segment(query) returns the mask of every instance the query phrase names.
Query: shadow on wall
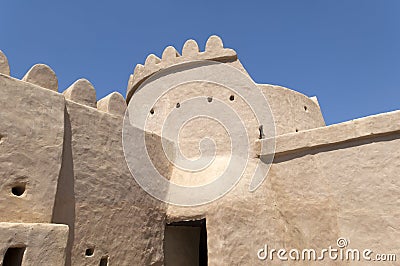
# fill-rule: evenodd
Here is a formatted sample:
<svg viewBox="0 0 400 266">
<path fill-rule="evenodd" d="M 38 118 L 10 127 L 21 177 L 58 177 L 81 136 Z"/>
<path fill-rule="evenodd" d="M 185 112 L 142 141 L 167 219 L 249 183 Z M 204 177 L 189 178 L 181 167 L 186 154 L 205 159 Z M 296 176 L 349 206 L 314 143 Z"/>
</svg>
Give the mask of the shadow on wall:
<svg viewBox="0 0 400 266">
<path fill-rule="evenodd" d="M 312 147 L 307 149 L 294 151 L 288 154 L 279 155 L 279 156 L 275 155 L 273 162 L 275 163 L 279 163 L 292 160 L 298 158 L 303 157 L 307 155 L 314 155 L 320 153 L 351 148 L 354 147 L 361 146 L 373 143 L 392 141 L 400 138 L 400 132 L 395 133 L 381 134 L 376 136 L 360 138 L 354 140 L 350 140 L 345 142 L 335 143 L 328 145 Z M 261 155 L 260 158 L 262 162 L 268 162 L 272 157 L 268 155 Z"/>
<path fill-rule="evenodd" d="M 65 108 L 64 113 L 64 137 L 62 159 L 62 163 L 59 176 L 55 201 L 52 217 L 52 223 L 68 224 L 69 228 L 69 234 L 66 249 L 66 266 L 71 266 L 71 255 L 74 238 L 75 211 L 74 176 L 74 172 L 71 141 L 72 139 L 71 125 L 68 112 Z"/>
</svg>

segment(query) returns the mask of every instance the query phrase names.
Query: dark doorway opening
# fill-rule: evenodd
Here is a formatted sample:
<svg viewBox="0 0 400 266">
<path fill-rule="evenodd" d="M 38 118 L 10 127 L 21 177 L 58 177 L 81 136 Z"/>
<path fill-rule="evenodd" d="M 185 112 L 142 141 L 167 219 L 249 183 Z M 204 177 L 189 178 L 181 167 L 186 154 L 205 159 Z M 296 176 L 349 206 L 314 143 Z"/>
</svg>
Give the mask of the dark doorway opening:
<svg viewBox="0 0 400 266">
<path fill-rule="evenodd" d="M 208 264 L 207 238 L 206 223 L 205 218 L 200 220 L 174 222 L 166 225 L 164 241 L 164 246 L 165 266 L 183 266 L 190 265 L 207 266 Z"/>
<path fill-rule="evenodd" d="M 10 247 L 6 252 L 3 259 L 3 266 L 18 266 L 22 265 L 23 256 L 25 251 L 25 247 Z"/>
</svg>

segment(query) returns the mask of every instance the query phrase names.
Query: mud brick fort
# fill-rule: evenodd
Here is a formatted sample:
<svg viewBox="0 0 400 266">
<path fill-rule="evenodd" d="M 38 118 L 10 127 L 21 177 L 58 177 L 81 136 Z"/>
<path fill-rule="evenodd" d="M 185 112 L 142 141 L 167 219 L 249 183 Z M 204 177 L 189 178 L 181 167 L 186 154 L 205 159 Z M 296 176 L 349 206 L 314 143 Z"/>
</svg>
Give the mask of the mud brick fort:
<svg viewBox="0 0 400 266">
<path fill-rule="evenodd" d="M 251 91 L 243 87 L 243 93 L 262 93 L 268 102 L 275 125 L 275 147 L 273 161 L 265 179 L 254 192 L 248 191 L 253 169 L 267 156 L 260 147 L 268 141 L 269 130 L 261 127 L 253 112 L 240 95 L 219 84 L 196 81 L 181 84 L 160 97 L 153 106 L 140 106 L 148 115 L 145 129 L 137 129 L 146 136 L 147 151 L 157 170 L 171 182 L 189 187 L 210 182 L 226 170 L 231 155 L 228 130 L 215 120 L 204 117 L 188 121 L 179 133 L 179 144 L 169 140 L 172 149 L 179 149 L 189 159 L 199 158 L 199 141 L 211 135 L 216 147 L 212 163 L 206 169 L 193 173 L 177 167 L 164 155 L 162 128 L 171 111 L 191 112 L 185 100 L 204 96 L 204 104 L 208 106 L 219 103 L 229 106 L 240 119 L 224 117 L 230 124 L 242 123 L 247 133 L 249 152 L 247 167 L 238 183 L 224 196 L 210 203 L 193 206 L 181 206 L 162 201 L 151 196 L 136 182 L 128 166 L 122 140 L 123 122 L 127 107 L 141 87 L 158 73 L 180 63 L 208 60 L 229 66 L 251 79 L 234 50 L 224 47 L 219 37 L 211 36 L 202 50 L 194 40 L 188 40 L 180 52 L 170 46 L 165 49 L 161 58 L 150 54 L 144 63 L 136 66 L 128 82 L 126 98 L 116 91 L 97 101 L 95 88 L 87 79 L 79 79 L 67 88 L 59 88 L 56 74 L 48 65 L 35 64 L 22 79 L 12 78 L 7 56 L 0 52 L 0 262 L 4 265 L 205 265 L 267 265 L 257 258 L 257 251 L 266 244 L 278 248 L 324 248 L 334 244 L 339 237 L 349 238 L 352 247 L 400 254 L 400 111 L 378 114 L 326 127 L 317 99 L 284 87 L 260 83 Z M 335 265 L 363 265 L 362 262 L 336 262 Z M 140 158 L 140 152 L 129 151 L 131 157 Z M 278 260 L 267 263 L 281 265 Z M 215 74 L 224 78 L 224 72 Z M 298 262 L 299 266 L 311 262 Z"/>
</svg>

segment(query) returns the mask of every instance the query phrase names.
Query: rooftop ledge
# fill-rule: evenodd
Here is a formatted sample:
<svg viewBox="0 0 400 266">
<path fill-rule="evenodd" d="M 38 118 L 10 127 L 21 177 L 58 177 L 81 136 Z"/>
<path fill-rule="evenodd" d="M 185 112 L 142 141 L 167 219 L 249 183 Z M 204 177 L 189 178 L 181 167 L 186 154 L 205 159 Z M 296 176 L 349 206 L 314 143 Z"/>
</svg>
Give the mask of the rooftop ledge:
<svg viewBox="0 0 400 266">
<path fill-rule="evenodd" d="M 338 124 L 282 135 L 276 137 L 276 142 L 275 157 L 305 151 L 311 149 L 318 148 L 335 144 L 350 142 L 356 140 L 367 139 L 396 133 L 400 133 L 400 110 L 379 114 L 352 120 Z M 265 145 L 271 145 L 273 142 L 268 139 L 256 140 L 256 157 L 271 155 L 266 152 Z"/>
</svg>

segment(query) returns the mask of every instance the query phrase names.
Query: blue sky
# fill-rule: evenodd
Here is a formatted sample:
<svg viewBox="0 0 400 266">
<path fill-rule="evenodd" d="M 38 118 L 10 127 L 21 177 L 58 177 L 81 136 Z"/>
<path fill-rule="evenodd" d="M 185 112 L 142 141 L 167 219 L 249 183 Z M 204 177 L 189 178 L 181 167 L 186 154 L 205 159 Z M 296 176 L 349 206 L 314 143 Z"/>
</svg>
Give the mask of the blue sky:
<svg viewBox="0 0 400 266">
<path fill-rule="evenodd" d="M 180 51 L 183 44 L 189 37 L 197 40 L 202 50 L 208 37 L 213 34 L 221 36 L 226 46 L 236 50 L 242 63 L 256 82 L 282 85 L 310 96 L 317 95 L 326 121 L 330 124 L 378 113 L 400 109 L 400 0 L 346 0 L 324 1 L 317 0 L 235 1 L 102 1 L 98 0 L 64 1 L 45 0 L 25 1 L 10 0 L 0 3 L 0 49 L 8 56 L 12 76 L 21 78 L 34 63 L 45 63 L 52 67 L 58 76 L 60 92 L 79 78 L 84 77 L 90 80 L 96 88 L 98 100 L 113 91 L 119 91 L 125 96 L 128 77 L 137 63 L 143 63 L 148 54 L 153 53 L 160 56 L 165 46 L 172 45 Z"/>
</svg>

